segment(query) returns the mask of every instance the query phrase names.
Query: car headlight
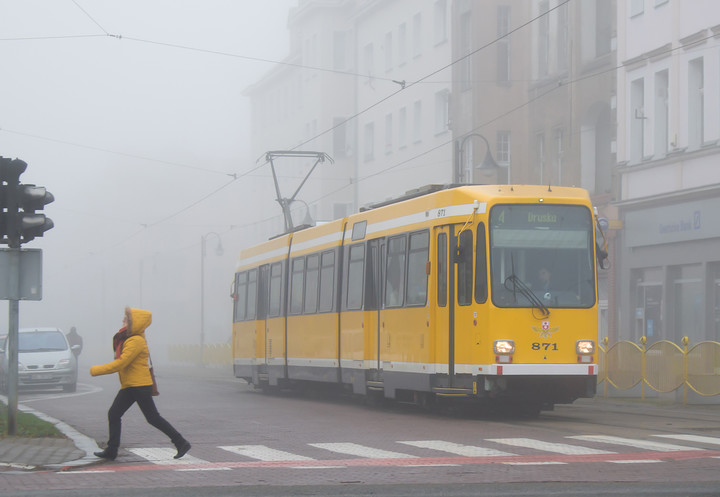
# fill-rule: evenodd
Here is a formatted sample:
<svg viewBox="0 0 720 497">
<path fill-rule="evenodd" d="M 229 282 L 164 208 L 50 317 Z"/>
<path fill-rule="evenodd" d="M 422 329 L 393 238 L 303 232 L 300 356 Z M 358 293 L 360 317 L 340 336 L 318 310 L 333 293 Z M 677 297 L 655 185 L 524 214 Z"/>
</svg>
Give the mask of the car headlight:
<svg viewBox="0 0 720 497">
<path fill-rule="evenodd" d="M 18 362 L 18 371 L 22 371 L 26 369 L 24 365 L 22 363 Z"/>
<path fill-rule="evenodd" d="M 514 340 L 495 340 L 493 347 L 494 353 L 498 355 L 510 355 L 514 353 L 515 349 Z"/>
<path fill-rule="evenodd" d="M 576 344 L 576 348 L 577 354 L 582 355 L 590 355 L 594 354 L 595 350 L 595 345 L 594 341 L 590 340 L 578 340 Z"/>
<path fill-rule="evenodd" d="M 57 363 L 56 368 L 59 369 L 65 368 L 69 367 L 70 363 L 70 360 L 68 359 L 62 359 Z"/>
</svg>

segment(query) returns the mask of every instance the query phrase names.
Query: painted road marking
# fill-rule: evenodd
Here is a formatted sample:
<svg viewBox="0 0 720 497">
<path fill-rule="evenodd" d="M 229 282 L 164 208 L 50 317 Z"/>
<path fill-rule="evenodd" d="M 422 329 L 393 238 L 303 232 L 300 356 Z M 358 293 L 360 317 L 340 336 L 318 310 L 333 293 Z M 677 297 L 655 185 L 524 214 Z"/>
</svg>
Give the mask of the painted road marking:
<svg viewBox="0 0 720 497">
<path fill-rule="evenodd" d="M 209 462 L 186 454 L 182 459 L 174 459 L 174 455 L 178 452 L 174 449 L 168 448 L 129 448 L 127 450 L 148 461 L 158 465 L 190 465 L 206 463 Z"/>
<path fill-rule="evenodd" d="M 622 464 L 634 464 L 655 463 L 659 463 L 664 461 L 652 459 L 647 459 L 645 460 L 624 460 L 612 461 L 608 461 L 609 463 Z"/>
<path fill-rule="evenodd" d="M 529 448 L 542 451 L 568 455 L 612 454 L 616 453 L 579 446 L 575 446 L 566 444 L 545 442 L 537 440 L 525 438 L 504 438 L 502 439 L 485 439 L 488 441 L 506 445 Z"/>
<path fill-rule="evenodd" d="M 587 435 L 583 436 L 571 436 L 565 437 L 577 440 L 595 442 L 618 445 L 627 446 L 638 448 L 645 450 L 666 452 L 673 451 L 682 451 L 703 450 L 698 448 L 650 441 L 622 438 L 622 437 L 596 435 Z"/>
<path fill-rule="evenodd" d="M 308 445 L 319 448 L 338 453 L 373 459 L 391 459 L 412 458 L 416 458 L 416 456 L 402 453 L 383 450 L 352 443 L 313 443 Z"/>
<path fill-rule="evenodd" d="M 274 449 L 261 445 L 241 445 L 237 446 L 220 446 L 219 448 L 239 455 L 263 461 L 305 461 L 314 460 L 313 458 L 302 456 L 279 450 Z"/>
<path fill-rule="evenodd" d="M 695 435 L 677 434 L 676 435 L 670 434 L 659 434 L 653 436 L 673 439 L 694 442 L 703 443 L 707 444 L 720 445 L 720 438 Z"/>
<path fill-rule="evenodd" d="M 514 454 L 490 448 L 471 446 L 438 440 L 430 440 L 426 441 L 401 441 L 397 443 L 446 452 L 468 457 L 482 457 L 505 456 L 514 456 Z"/>
</svg>

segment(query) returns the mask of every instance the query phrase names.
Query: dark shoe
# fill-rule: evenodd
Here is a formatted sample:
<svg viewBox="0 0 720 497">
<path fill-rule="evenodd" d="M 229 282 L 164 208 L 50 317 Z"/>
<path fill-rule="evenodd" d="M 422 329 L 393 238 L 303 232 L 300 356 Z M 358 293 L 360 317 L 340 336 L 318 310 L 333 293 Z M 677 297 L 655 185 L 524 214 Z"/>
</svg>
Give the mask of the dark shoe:
<svg viewBox="0 0 720 497">
<path fill-rule="evenodd" d="M 179 459 L 183 457 L 190 449 L 191 445 L 188 441 L 183 439 L 184 440 L 182 440 L 176 444 L 177 452 L 177 453 L 174 457 L 174 459 Z"/>
<path fill-rule="evenodd" d="M 94 452 L 94 455 L 97 457 L 109 460 L 115 460 L 118 452 L 117 449 L 107 447 L 102 451 Z"/>
</svg>

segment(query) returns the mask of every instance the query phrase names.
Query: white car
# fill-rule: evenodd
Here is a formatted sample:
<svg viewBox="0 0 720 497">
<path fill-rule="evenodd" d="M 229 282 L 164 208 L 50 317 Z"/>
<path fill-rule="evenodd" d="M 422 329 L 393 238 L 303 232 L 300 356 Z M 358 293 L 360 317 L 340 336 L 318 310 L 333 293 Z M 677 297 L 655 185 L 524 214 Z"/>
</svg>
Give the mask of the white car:
<svg viewBox="0 0 720 497">
<path fill-rule="evenodd" d="M 75 392 L 77 382 L 77 360 L 64 334 L 60 328 L 23 328 L 19 329 L 18 360 L 18 387 L 49 387 L 58 386 L 67 392 Z M 2 369 L 0 375 L 0 388 L 1 392 L 7 392 L 8 358 L 7 338 L 3 336 L 0 340 L 0 352 L 2 356 Z"/>
</svg>

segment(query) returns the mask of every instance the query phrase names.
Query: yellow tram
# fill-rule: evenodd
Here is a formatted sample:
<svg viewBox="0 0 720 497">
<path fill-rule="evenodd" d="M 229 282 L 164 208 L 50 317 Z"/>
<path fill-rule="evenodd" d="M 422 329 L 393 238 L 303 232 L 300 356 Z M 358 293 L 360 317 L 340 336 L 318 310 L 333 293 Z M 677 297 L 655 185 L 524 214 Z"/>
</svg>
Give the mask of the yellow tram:
<svg viewBox="0 0 720 497">
<path fill-rule="evenodd" d="M 241 252 L 234 279 L 233 344 L 234 375 L 260 387 L 290 387 L 310 382 L 336 386 L 355 393 L 428 403 L 439 396 L 504 401 L 533 410 L 594 395 L 596 389 L 598 324 L 596 261 L 602 262 L 605 252 L 596 245 L 596 221 L 587 191 L 578 188 L 519 185 L 434 187 L 371 207 L 343 219 L 285 234 Z"/>
</svg>

